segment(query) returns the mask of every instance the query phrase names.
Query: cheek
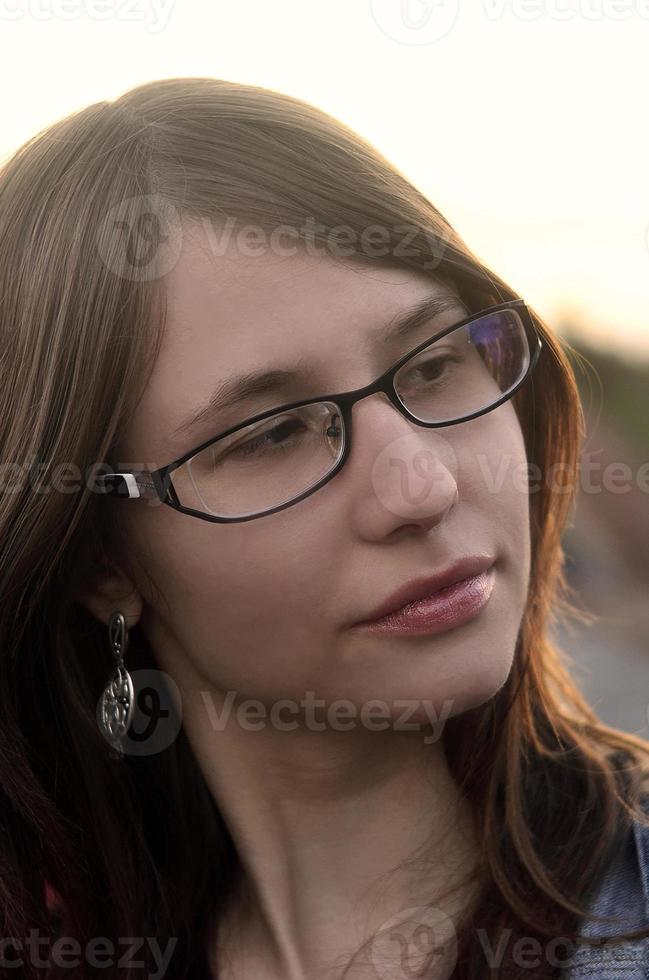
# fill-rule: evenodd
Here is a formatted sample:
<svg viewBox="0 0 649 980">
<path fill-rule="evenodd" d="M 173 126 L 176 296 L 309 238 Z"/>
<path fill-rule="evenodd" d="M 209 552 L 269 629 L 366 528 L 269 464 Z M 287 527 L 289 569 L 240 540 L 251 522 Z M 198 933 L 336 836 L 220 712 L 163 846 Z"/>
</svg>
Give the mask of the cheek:
<svg viewBox="0 0 649 980">
<path fill-rule="evenodd" d="M 474 508 L 483 521 L 493 527 L 495 522 L 505 539 L 523 551 L 523 558 L 529 558 L 529 470 L 522 430 L 511 402 L 507 402 L 494 411 L 469 423 L 462 439 L 462 451 L 458 455 L 459 463 L 458 482 L 463 503 Z"/>
<path fill-rule="evenodd" d="M 155 568 L 154 578 L 169 606 L 154 598 L 147 616 L 147 629 L 163 669 L 167 669 L 181 687 L 200 678 L 223 691 L 232 691 L 264 701 L 284 696 L 287 690 L 312 688 L 319 672 L 313 626 L 317 618 L 317 603 L 325 600 L 314 555 L 322 552 L 322 544 L 297 534 L 295 521 L 285 523 L 278 547 L 277 520 L 266 530 L 260 523 L 225 526 L 205 524 L 165 509 L 165 513 L 153 515 L 146 532 L 149 568 Z"/>
<path fill-rule="evenodd" d="M 501 567 L 503 606 L 502 615 L 508 620 L 510 629 L 522 619 L 528 595 L 531 556 L 530 515 L 530 474 L 522 430 L 511 402 L 507 402 L 481 420 L 484 424 L 472 432 L 473 452 L 467 453 L 465 499 L 471 503 L 481 521 L 497 532 L 495 539 L 498 543 Z"/>
</svg>

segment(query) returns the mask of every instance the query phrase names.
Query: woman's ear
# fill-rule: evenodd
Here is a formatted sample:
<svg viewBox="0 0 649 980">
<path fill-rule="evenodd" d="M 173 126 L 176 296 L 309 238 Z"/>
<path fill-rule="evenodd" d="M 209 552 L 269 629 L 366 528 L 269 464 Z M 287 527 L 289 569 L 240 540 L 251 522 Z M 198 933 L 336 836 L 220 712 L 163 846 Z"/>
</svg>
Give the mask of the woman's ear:
<svg viewBox="0 0 649 980">
<path fill-rule="evenodd" d="M 81 588 L 75 595 L 75 599 L 100 621 L 107 625 L 111 615 L 116 610 L 122 612 L 128 630 L 140 620 L 143 607 L 142 597 L 130 578 L 114 565 L 95 575 L 93 582 Z"/>
</svg>

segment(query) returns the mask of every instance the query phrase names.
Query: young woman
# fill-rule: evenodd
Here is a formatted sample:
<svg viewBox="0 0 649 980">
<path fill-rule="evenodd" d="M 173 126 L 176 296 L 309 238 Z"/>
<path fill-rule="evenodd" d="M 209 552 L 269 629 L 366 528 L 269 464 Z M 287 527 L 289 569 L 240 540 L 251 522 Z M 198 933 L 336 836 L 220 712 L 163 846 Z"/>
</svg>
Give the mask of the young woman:
<svg viewBox="0 0 649 980">
<path fill-rule="evenodd" d="M 556 977 L 582 968 L 609 977 L 608 955 L 630 949 L 628 976 L 642 976 L 649 897 L 648 742 L 602 725 L 581 697 L 546 631 L 553 616 L 570 605 L 560 540 L 574 504 L 583 419 L 567 351 L 533 309 L 470 251 L 437 209 L 370 145 L 331 116 L 281 93 L 208 78 L 158 80 L 74 114 L 29 140 L 0 172 L 0 324 L 2 329 L 0 562 L 2 909 L 5 965 L 20 963 L 24 977 L 73 976 L 267 978 Z M 597 951 L 577 941 L 595 931 L 624 940 Z"/>
</svg>

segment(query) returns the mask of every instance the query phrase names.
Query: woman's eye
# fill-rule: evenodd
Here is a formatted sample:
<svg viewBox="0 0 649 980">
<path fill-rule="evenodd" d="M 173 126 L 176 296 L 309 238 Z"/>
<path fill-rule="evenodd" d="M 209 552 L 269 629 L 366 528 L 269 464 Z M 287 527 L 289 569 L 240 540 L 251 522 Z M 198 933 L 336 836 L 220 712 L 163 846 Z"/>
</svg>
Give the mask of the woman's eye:
<svg viewBox="0 0 649 980">
<path fill-rule="evenodd" d="M 271 453 L 284 450 L 291 444 L 290 440 L 299 430 L 304 428 L 303 423 L 296 419 L 287 419 L 246 440 L 227 451 L 227 456 L 250 456 L 267 452 Z"/>
</svg>

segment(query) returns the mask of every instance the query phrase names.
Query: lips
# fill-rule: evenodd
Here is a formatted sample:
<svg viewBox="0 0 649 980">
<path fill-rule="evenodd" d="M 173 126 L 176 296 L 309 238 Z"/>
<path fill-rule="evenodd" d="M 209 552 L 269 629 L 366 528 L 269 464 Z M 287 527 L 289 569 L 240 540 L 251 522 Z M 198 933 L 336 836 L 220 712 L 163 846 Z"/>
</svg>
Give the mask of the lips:
<svg viewBox="0 0 649 980">
<path fill-rule="evenodd" d="M 463 556 L 445 569 L 424 577 L 420 577 L 409 581 L 389 595 L 383 602 L 372 610 L 361 620 L 353 625 L 360 625 L 381 619 L 420 599 L 426 598 L 434 593 L 463 580 L 479 575 L 491 567 L 495 561 L 494 556 L 481 555 Z"/>
</svg>

